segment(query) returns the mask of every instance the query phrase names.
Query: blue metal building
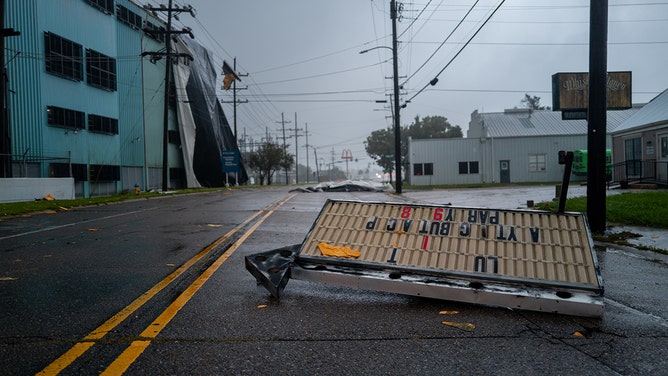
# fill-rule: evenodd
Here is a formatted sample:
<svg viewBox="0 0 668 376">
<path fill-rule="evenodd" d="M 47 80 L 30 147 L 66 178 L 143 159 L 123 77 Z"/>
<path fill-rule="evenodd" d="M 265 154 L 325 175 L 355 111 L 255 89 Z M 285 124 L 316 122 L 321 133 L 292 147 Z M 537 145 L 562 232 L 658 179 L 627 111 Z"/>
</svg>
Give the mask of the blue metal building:
<svg viewBox="0 0 668 376">
<path fill-rule="evenodd" d="M 136 183 L 143 189 L 160 188 L 162 161 L 164 88 L 165 59 L 154 61 L 142 56 L 142 51 L 158 51 L 164 47 L 164 34 L 152 33 L 145 30 L 164 28 L 164 22 L 129 0 L 70 0 L 50 1 L 28 0 L 6 0 L 5 25 L 19 31 L 21 35 L 6 38 L 5 59 L 7 71 L 7 103 L 12 155 L 12 177 L 74 177 L 76 197 L 86 197 L 108 195 L 131 189 Z M 177 142 L 169 145 L 169 169 L 176 178 L 170 181 L 170 186 L 178 188 L 184 185 L 178 171 L 184 168 Z M 170 130 L 177 130 L 173 106 L 170 110 Z"/>
</svg>

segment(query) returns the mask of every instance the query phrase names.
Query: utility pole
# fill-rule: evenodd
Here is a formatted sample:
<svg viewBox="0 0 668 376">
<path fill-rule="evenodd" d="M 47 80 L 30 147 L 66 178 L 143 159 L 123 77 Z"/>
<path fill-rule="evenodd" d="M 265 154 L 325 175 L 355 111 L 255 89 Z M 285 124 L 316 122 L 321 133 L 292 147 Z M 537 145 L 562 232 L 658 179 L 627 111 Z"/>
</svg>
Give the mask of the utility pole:
<svg viewBox="0 0 668 376">
<path fill-rule="evenodd" d="M 284 117 L 284 113 L 282 113 L 282 118 L 280 123 L 282 124 L 283 144 L 283 153 L 287 153 L 286 139 L 285 130 L 285 125 L 286 123 L 290 124 L 290 121 L 285 121 Z M 288 185 L 289 183 L 288 173 L 288 169 L 286 167 L 285 170 L 285 184 Z"/>
<path fill-rule="evenodd" d="M 165 31 L 149 30 L 145 30 L 153 33 L 164 32 L 165 36 L 165 52 L 142 52 L 142 56 L 151 55 L 153 61 L 159 60 L 162 56 L 166 57 L 165 62 L 165 75 L 164 84 L 165 82 L 163 121 L 163 152 L 162 175 L 162 190 L 166 192 L 168 188 L 169 172 L 168 164 L 169 122 L 169 97 L 171 73 L 170 70 L 173 58 L 179 59 L 179 57 L 193 59 L 189 54 L 185 54 L 173 53 L 171 49 L 171 42 L 172 34 L 188 34 L 194 39 L 191 28 L 185 28 L 180 31 L 171 29 L 173 13 L 178 14 L 184 12 L 188 12 L 195 18 L 195 11 L 192 6 L 176 7 L 172 6 L 173 1 L 169 0 L 168 6 L 161 5 L 158 7 L 145 6 L 144 9 L 151 11 L 167 12 L 167 26 Z"/>
<path fill-rule="evenodd" d="M 245 90 L 249 87 L 240 88 L 238 89 L 236 85 L 236 79 L 233 82 L 233 100 L 234 102 L 233 107 L 234 125 L 235 145 L 238 140 L 237 127 L 237 103 L 247 103 L 249 100 L 237 101 L 237 90 Z M 237 76 L 248 76 L 248 74 L 238 74 L 236 66 L 236 56 L 233 60 L 233 68 Z M 238 149 L 238 143 L 237 146 Z"/>
<path fill-rule="evenodd" d="M 305 144 L 306 152 L 306 171 L 307 177 L 306 181 L 308 184 L 310 175 L 309 174 L 309 156 L 308 149 L 310 145 L 308 143 L 308 125 L 309 124 L 305 123 L 305 132 L 306 146 Z"/>
<path fill-rule="evenodd" d="M 233 101 L 221 101 L 221 103 L 233 103 L 233 122 L 235 142 L 238 150 L 237 120 L 237 104 L 248 103 L 248 100 L 237 100 L 237 91 L 249 89 L 247 86 L 242 88 L 237 88 L 236 83 L 237 79 L 236 78 L 232 81 Z M 242 74 L 237 72 L 236 63 L 236 56 L 233 60 L 233 68 L 234 74 L 238 77 L 245 77 L 249 75 L 248 73 Z M 224 71 L 222 75 L 225 75 Z"/>
<path fill-rule="evenodd" d="M 297 128 L 297 114 L 295 111 L 295 128 L 293 129 L 287 129 L 290 131 L 294 131 L 294 135 L 290 137 L 295 137 L 295 165 L 296 177 L 296 181 L 297 185 L 299 183 L 298 176 L 298 137 L 304 136 L 300 134 L 298 134 L 298 131 L 303 131 L 303 129 L 299 128 Z"/>
<path fill-rule="evenodd" d="M 318 164 L 317 149 L 315 148 L 313 148 L 314 152 L 314 154 L 316 166 L 317 182 L 320 183 L 320 172 Z"/>
<path fill-rule="evenodd" d="M 7 84 L 8 80 L 7 71 L 5 65 L 5 38 L 11 36 L 17 36 L 21 33 L 11 28 L 5 28 L 5 0 L 0 0 L 0 67 L 1 71 L 0 80 L 0 104 L 1 108 L 0 121 L 0 150 L 1 172 L 0 177 L 12 177 L 11 154 L 12 154 L 11 141 L 11 136 L 9 120 L 9 109 L 7 97 Z"/>
<path fill-rule="evenodd" d="M 269 132 L 268 127 L 265 127 L 265 133 L 264 142 L 267 143 L 271 142 L 272 140 L 272 139 Z"/>
<path fill-rule="evenodd" d="M 401 155 L 400 119 L 399 92 L 398 60 L 397 51 L 398 53 L 397 38 L 397 28 L 396 24 L 397 14 L 397 9 L 396 0 L 391 0 L 391 7 L 390 14 L 392 22 L 392 43 L 394 87 L 394 122 L 395 150 L 395 161 L 396 177 L 395 190 L 397 194 L 402 194 Z"/>
</svg>

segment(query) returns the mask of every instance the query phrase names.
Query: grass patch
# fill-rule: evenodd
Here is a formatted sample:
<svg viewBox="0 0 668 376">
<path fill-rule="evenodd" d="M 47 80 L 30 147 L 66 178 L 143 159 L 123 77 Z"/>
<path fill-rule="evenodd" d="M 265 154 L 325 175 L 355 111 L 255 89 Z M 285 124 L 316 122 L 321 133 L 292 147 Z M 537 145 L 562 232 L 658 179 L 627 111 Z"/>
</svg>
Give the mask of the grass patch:
<svg viewBox="0 0 668 376">
<path fill-rule="evenodd" d="M 89 198 L 80 198 L 72 200 L 55 200 L 51 201 L 45 200 L 5 203 L 0 203 L 0 216 L 12 216 L 35 212 L 48 211 L 61 211 L 76 207 L 96 205 L 101 205 L 129 200 L 140 199 L 147 199 L 152 197 L 165 196 L 166 194 L 157 192 L 143 192 L 138 195 L 131 193 L 101 197 Z M 212 191 L 228 189 L 229 188 L 200 188 L 196 189 L 187 189 L 174 191 L 167 194 L 181 194 Z"/>
<path fill-rule="evenodd" d="M 648 192 L 631 192 L 608 196 L 606 199 L 606 218 L 607 222 L 618 224 L 641 226 L 657 228 L 668 228 L 668 191 L 650 191 Z M 565 211 L 586 212 L 587 208 L 587 199 L 585 196 L 566 200 Z M 558 207 L 558 202 L 544 202 L 537 205 L 538 209 L 545 210 L 556 211 Z"/>
</svg>

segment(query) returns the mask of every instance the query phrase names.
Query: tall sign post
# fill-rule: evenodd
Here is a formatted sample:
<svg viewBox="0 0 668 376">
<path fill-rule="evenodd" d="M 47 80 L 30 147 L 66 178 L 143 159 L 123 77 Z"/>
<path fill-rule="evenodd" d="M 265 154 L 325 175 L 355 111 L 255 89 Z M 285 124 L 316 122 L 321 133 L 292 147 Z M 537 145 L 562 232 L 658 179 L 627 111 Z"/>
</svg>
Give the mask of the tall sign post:
<svg viewBox="0 0 668 376">
<path fill-rule="evenodd" d="M 229 173 L 234 173 L 236 185 L 238 185 L 238 173 L 240 169 L 239 164 L 240 158 L 240 154 L 238 149 L 231 150 L 226 150 L 222 151 L 221 155 L 222 163 L 222 170 L 226 176 L 226 183 L 229 182 L 228 176 Z M 229 183 L 225 184 L 229 187 Z"/>
<path fill-rule="evenodd" d="M 606 196 L 605 155 L 607 115 L 606 111 L 607 63 L 607 38 L 608 0 L 590 0 L 590 41 L 589 74 L 588 121 L 588 158 L 587 215 L 591 233 L 601 234 L 605 231 L 606 219 Z"/>
<path fill-rule="evenodd" d="M 607 0 L 591 0 L 590 11 L 590 43 L 589 72 L 567 73 L 557 73 L 552 76 L 553 101 L 553 111 L 562 111 L 562 120 L 588 120 L 587 134 L 588 154 L 587 172 L 588 176 L 587 187 L 587 212 L 590 229 L 594 233 L 604 233 L 606 223 L 606 154 L 607 110 L 621 110 L 632 108 L 632 76 L 631 71 L 607 72 L 607 38 L 608 4 Z"/>
</svg>

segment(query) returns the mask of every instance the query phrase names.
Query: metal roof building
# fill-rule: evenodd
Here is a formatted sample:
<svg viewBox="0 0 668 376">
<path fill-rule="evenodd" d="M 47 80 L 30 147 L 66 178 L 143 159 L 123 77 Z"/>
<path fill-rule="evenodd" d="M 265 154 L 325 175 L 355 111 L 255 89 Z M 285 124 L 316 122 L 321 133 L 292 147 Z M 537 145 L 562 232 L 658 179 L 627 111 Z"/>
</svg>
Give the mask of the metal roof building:
<svg viewBox="0 0 668 376">
<path fill-rule="evenodd" d="M 6 70 L 6 108 L 0 124 L 0 202 L 12 200 L 8 191 L 18 192 L 19 179 L 25 179 L 23 186 L 68 178 L 75 197 L 105 196 L 131 190 L 136 186 L 143 190 L 225 185 L 229 179 L 222 170 L 221 152 L 225 150 L 238 150 L 235 138 L 215 94 L 218 63 L 214 63 L 212 54 L 194 41 L 186 41 L 178 35 L 187 31 L 167 31 L 161 8 L 141 7 L 131 0 L 7 0 L 4 23 L 7 29 L 19 32 L 5 38 L 4 58 Z M 173 48 L 166 52 L 166 34 L 174 36 Z M 245 179 L 245 170 L 241 169 L 237 181 Z M 45 197 L 29 196 L 22 200 Z"/>
<path fill-rule="evenodd" d="M 409 183 L 415 185 L 470 184 L 485 183 L 558 182 L 563 178 L 563 166 L 558 164 L 558 152 L 587 149 L 587 120 L 562 120 L 561 113 L 549 110 L 509 109 L 498 113 L 480 113 L 476 110 L 472 113 L 466 139 L 443 139 L 409 140 L 409 164 L 407 168 Z M 609 134 L 640 109 L 643 105 L 635 105 L 631 109 L 619 111 L 607 111 L 607 128 Z M 611 146 L 610 136 L 606 145 Z"/>
<path fill-rule="evenodd" d="M 615 181 L 643 181 L 668 185 L 668 90 L 665 90 L 624 122 L 612 132 L 613 158 L 615 165 L 613 172 Z"/>
</svg>

